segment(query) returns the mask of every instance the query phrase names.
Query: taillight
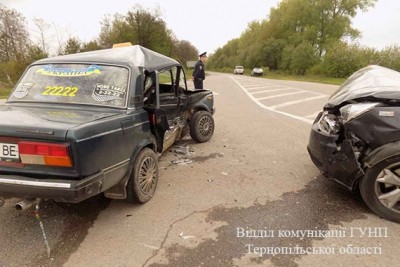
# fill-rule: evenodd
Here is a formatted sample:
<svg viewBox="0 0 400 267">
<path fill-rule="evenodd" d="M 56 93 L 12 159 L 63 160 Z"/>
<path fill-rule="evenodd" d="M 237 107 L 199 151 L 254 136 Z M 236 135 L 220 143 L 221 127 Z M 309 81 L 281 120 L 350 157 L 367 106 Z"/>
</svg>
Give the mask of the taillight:
<svg viewBox="0 0 400 267">
<path fill-rule="evenodd" d="M 18 146 L 21 162 L 25 164 L 35 164 L 51 166 L 72 167 L 72 161 L 69 153 L 68 144 L 64 144 L 46 143 L 39 142 L 19 141 Z"/>
</svg>

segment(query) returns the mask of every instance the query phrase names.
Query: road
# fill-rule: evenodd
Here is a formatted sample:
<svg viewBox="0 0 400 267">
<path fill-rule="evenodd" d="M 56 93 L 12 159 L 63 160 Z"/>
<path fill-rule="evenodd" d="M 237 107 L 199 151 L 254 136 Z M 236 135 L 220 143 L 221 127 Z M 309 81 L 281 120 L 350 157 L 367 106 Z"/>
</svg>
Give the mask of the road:
<svg viewBox="0 0 400 267">
<path fill-rule="evenodd" d="M 369 211 L 359 195 L 353 195 L 321 176 L 307 154 L 306 147 L 312 121 L 337 86 L 288 81 L 281 81 L 225 74 L 209 73 L 204 86 L 214 90 L 217 110 L 215 116 L 216 128 L 212 141 L 198 145 L 189 138 L 181 141 L 177 146 L 189 146 L 191 153 L 183 155 L 172 149 L 160 157 L 160 179 L 156 194 L 152 200 L 144 205 L 134 205 L 123 201 L 109 200 L 99 197 L 77 205 L 60 206 L 50 201 L 42 203 L 39 212 L 50 250 L 49 258 L 39 222 L 31 212 L 16 212 L 14 207 L 16 199 L 7 199 L 0 211 L 0 217 L 2 248 L 0 252 L 0 266 L 226 266 L 321 266 L 321 262 L 326 266 L 384 266 L 397 265 L 397 247 L 392 245 L 399 243 L 400 226 L 379 218 Z M 188 164 L 178 165 L 173 162 L 179 159 L 188 159 Z"/>
</svg>

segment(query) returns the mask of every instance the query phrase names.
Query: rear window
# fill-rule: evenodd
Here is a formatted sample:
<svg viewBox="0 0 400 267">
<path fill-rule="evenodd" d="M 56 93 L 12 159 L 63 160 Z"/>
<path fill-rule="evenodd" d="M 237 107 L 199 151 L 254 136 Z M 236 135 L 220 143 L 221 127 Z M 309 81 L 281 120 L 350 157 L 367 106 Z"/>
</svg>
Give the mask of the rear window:
<svg viewBox="0 0 400 267">
<path fill-rule="evenodd" d="M 239 69 L 243 69 L 243 66 L 237 66 L 234 68 Z"/>
<path fill-rule="evenodd" d="M 15 101 L 22 102 L 60 103 L 65 104 L 81 104 L 120 107 L 125 107 L 128 87 L 129 73 L 128 69 L 123 67 L 85 64 L 50 64 L 46 65 L 36 65 L 29 68 L 11 94 L 8 100 L 10 103 Z"/>
</svg>

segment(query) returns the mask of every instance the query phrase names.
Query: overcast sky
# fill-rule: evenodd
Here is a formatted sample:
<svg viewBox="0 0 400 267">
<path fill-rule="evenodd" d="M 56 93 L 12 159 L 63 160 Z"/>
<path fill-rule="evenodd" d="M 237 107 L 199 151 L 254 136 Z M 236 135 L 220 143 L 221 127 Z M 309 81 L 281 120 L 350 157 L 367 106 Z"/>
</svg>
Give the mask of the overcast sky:
<svg viewBox="0 0 400 267">
<path fill-rule="evenodd" d="M 72 36 L 86 42 L 99 36 L 100 28 L 100 21 L 108 14 L 113 15 L 117 13 L 124 14 L 138 4 L 145 8 L 153 9 L 158 6 L 162 13 L 162 17 L 169 27 L 179 40 L 188 40 L 200 51 L 207 51 L 211 53 L 232 39 L 239 37 L 250 21 L 266 19 L 271 7 L 277 7 L 279 0 L 208 0 L 196 1 L 162 0 L 103 0 L 70 0 L 66 1 L 46 0 L 0 0 L 6 7 L 16 9 L 26 18 L 27 22 L 31 22 L 32 18 L 40 18 L 56 27 L 65 40 Z M 361 31 L 363 38 L 359 40 L 359 44 L 379 49 L 395 44 L 400 45 L 400 0 L 378 0 L 374 8 L 365 13 L 360 13 L 353 22 L 353 26 Z M 47 38 L 55 42 L 60 39 L 49 33 Z"/>
</svg>

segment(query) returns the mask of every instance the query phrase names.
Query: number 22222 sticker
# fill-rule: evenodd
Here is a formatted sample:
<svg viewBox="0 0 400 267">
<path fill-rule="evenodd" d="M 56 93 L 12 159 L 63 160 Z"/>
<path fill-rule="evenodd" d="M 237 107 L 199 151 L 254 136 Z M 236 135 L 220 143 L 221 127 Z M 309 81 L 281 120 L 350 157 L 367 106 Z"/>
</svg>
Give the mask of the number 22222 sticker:
<svg viewBox="0 0 400 267">
<path fill-rule="evenodd" d="M 46 90 L 42 92 L 42 95 L 58 96 L 75 97 L 78 90 L 78 87 L 74 86 L 75 87 L 66 86 L 68 87 L 60 86 L 46 86 L 45 89 Z"/>
</svg>

